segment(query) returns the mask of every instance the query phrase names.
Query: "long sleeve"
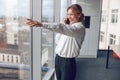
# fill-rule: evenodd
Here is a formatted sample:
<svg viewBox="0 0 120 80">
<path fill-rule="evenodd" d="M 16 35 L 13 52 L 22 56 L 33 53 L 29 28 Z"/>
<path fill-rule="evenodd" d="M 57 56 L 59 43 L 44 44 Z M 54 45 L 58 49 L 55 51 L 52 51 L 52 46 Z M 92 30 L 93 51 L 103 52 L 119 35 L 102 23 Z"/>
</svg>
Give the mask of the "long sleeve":
<svg viewBox="0 0 120 80">
<path fill-rule="evenodd" d="M 83 25 L 81 24 L 83 23 L 77 22 L 79 23 L 75 23 L 71 25 L 59 24 L 56 23 L 52 24 L 48 24 L 50 23 L 43 24 L 43 27 L 46 29 L 59 33 L 69 36 L 73 37 L 77 37 L 81 34 L 84 34 L 85 33 L 85 29 Z"/>
<path fill-rule="evenodd" d="M 82 44 L 84 40 L 85 34 L 85 28 L 82 24 L 81 22 L 77 22 L 79 23 L 75 23 L 71 25 L 57 24 L 43 24 L 43 28 L 46 29 L 51 30 L 58 33 L 57 34 L 55 38 L 56 45 L 55 52 L 55 53 L 59 55 L 59 56 L 72 58 L 73 57 L 77 57 L 79 54 L 81 47 Z"/>
</svg>

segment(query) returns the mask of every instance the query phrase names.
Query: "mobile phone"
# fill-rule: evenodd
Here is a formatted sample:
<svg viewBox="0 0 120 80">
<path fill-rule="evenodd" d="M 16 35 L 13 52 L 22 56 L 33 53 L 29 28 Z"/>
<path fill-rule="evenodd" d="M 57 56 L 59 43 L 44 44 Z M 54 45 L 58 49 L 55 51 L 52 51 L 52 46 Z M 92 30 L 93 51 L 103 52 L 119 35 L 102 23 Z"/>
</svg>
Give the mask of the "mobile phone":
<svg viewBox="0 0 120 80">
<path fill-rule="evenodd" d="M 66 24 L 70 24 L 70 22 L 68 18 L 67 17 Z"/>
</svg>

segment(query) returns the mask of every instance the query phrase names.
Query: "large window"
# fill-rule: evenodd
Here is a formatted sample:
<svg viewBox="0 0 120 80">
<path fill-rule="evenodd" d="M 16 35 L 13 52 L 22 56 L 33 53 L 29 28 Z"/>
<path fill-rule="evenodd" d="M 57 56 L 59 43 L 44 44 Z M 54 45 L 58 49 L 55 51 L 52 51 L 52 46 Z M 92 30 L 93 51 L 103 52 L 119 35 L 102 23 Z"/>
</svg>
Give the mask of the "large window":
<svg viewBox="0 0 120 80">
<path fill-rule="evenodd" d="M 29 3 L 30 5 L 30 0 L 0 0 L 0 54 L 1 58 L 0 63 L 0 76 L 3 76 L 1 77 L 0 78 L 2 80 L 30 80 L 30 49 L 29 51 L 30 45 L 30 34 L 29 36 L 30 31 L 29 27 L 25 24 L 25 18 L 23 17 L 29 17 L 30 12 Z"/>
<path fill-rule="evenodd" d="M 45 73 L 49 72 L 49 70 L 53 69 L 54 56 L 53 52 L 54 54 L 53 46 L 54 48 L 54 44 L 53 40 L 54 36 L 53 38 L 54 33 L 48 30 L 44 29 L 42 29 L 42 78 L 47 74 Z M 42 22 L 50 22 L 48 23 L 53 22 L 54 22 L 54 0 L 42 0 Z"/>
<path fill-rule="evenodd" d="M 119 19 L 120 13 L 119 14 L 120 7 L 119 9 L 119 4 L 116 4 L 120 2 L 117 0 L 112 1 L 114 0 L 102 0 L 102 8 L 101 6 L 102 10 L 101 19 L 100 32 L 104 32 L 104 41 L 105 42 L 101 43 L 102 39 L 103 38 L 101 38 L 103 33 L 100 34 L 100 42 L 99 40 L 100 44 L 99 42 L 100 46 L 99 44 L 99 49 L 108 49 L 108 45 L 110 44 L 114 45 L 118 45 L 119 43 L 119 38 L 118 38 L 120 35 L 119 36 L 120 32 L 120 23 Z"/>
</svg>

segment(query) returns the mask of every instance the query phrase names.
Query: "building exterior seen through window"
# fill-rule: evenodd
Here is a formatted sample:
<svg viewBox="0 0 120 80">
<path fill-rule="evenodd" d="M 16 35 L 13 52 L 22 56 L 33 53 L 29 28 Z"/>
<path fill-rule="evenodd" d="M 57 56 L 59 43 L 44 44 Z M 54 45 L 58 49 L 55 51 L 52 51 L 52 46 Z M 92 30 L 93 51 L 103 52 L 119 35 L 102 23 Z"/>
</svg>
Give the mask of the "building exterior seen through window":
<svg viewBox="0 0 120 80">
<path fill-rule="evenodd" d="M 119 4 L 116 3 L 119 3 L 119 0 L 103 0 L 102 3 L 102 10 L 101 19 L 100 34 L 99 45 L 99 49 L 108 49 L 108 46 L 111 45 L 119 45 L 120 39 L 119 41 L 120 33 L 120 19 L 119 18 L 120 14 L 120 10 L 119 12 L 120 8 Z M 101 36 L 105 36 L 104 37 L 104 41 L 100 41 L 103 40 L 103 37 Z M 103 34 L 104 32 L 104 35 Z"/>
<path fill-rule="evenodd" d="M 29 36 L 30 38 L 29 32 L 30 34 L 30 28 L 26 25 L 25 24 L 24 20 L 25 18 L 23 17 L 29 17 L 30 11 L 28 10 L 30 10 L 29 6 L 30 2 L 29 0 L 15 0 L 9 1 L 11 0 L 0 0 L 0 75 L 5 77 L 0 77 L 1 80 L 30 80 L 30 75 L 29 77 L 30 71 L 30 62 L 29 58 L 31 53 L 30 52 L 29 50 L 30 44 Z"/>
</svg>

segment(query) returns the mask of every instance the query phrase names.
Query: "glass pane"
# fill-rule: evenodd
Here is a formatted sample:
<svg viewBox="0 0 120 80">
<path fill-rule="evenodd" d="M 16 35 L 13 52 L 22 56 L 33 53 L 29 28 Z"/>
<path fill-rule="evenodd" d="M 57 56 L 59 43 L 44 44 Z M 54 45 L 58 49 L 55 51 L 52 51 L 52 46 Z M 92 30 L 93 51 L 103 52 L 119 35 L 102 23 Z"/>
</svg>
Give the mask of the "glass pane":
<svg viewBox="0 0 120 80">
<path fill-rule="evenodd" d="M 53 50 L 53 32 L 43 29 L 42 30 L 42 77 L 44 77 L 47 72 L 51 69 L 53 68 L 53 61 L 54 57 Z M 42 22 L 53 22 L 54 20 L 54 3 L 53 5 L 54 1 L 55 0 L 43 0 L 42 3 L 43 1 L 42 6 Z"/>
<path fill-rule="evenodd" d="M 55 0 L 43 0 L 42 3 L 43 1 L 42 6 L 42 22 L 53 22 L 54 20 L 54 15 L 53 14 L 54 10 L 54 6 L 53 1 Z"/>
<path fill-rule="evenodd" d="M 61 0 L 61 11 L 60 15 L 61 13 L 60 18 L 60 20 L 62 23 L 67 14 L 67 0 Z"/>
<path fill-rule="evenodd" d="M 30 31 L 29 27 L 25 24 L 25 17 L 29 17 L 30 11 L 28 10 L 30 10 L 29 6 L 30 2 L 29 0 L 0 0 L 0 79 L 3 80 L 30 80 L 30 49 L 29 51 L 30 45 Z"/>
</svg>

